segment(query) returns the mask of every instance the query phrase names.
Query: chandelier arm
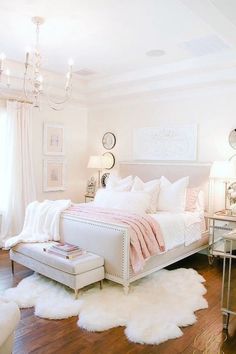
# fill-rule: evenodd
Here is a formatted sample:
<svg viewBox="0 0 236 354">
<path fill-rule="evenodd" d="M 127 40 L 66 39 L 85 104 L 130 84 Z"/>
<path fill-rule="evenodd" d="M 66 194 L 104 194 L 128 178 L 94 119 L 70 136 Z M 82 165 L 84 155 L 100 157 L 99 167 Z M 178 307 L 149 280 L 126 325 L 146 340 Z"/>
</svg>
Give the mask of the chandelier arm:
<svg viewBox="0 0 236 354">
<path fill-rule="evenodd" d="M 66 91 L 65 96 L 64 98 L 58 101 L 53 99 L 52 97 L 44 92 L 44 94 L 46 97 L 49 104 L 57 105 L 61 105 L 64 104 L 69 101 L 71 94 L 72 89 L 72 85 L 69 86 L 71 87 L 68 87 Z"/>
<path fill-rule="evenodd" d="M 44 93 L 45 96 L 47 97 L 48 101 L 52 102 L 53 104 L 60 105 L 65 103 L 70 99 L 70 95 L 66 95 L 63 99 L 58 101 L 53 99 L 53 98 L 48 95 L 49 94 Z"/>
<path fill-rule="evenodd" d="M 47 102 L 51 109 L 55 110 L 56 111 L 60 111 L 64 109 L 64 105 L 62 104 L 66 104 L 64 103 L 68 102 L 68 100 L 64 100 L 64 102 L 58 103 L 55 102 L 51 100 L 49 96 L 47 95 L 45 95 L 45 96 L 47 100 Z"/>
</svg>

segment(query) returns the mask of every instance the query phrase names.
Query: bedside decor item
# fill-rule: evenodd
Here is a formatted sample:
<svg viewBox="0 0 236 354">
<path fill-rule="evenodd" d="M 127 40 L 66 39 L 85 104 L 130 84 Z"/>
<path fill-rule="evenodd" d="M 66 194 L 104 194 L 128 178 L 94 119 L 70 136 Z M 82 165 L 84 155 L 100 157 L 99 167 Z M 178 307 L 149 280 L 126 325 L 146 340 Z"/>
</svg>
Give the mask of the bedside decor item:
<svg viewBox="0 0 236 354">
<path fill-rule="evenodd" d="M 107 152 L 103 154 L 103 156 L 105 159 L 105 169 L 108 169 L 109 170 L 113 168 L 115 164 L 115 159 L 114 155 L 110 152 Z"/>
<path fill-rule="evenodd" d="M 110 150 L 115 147 L 116 142 L 116 138 L 114 134 L 110 132 L 106 132 L 103 136 L 102 141 L 103 147 L 108 150 Z"/>
<path fill-rule="evenodd" d="M 216 161 L 212 163 L 210 174 L 210 179 L 221 181 L 225 184 L 225 201 L 224 206 L 226 212 L 227 210 L 227 192 L 228 184 L 232 179 L 236 179 L 236 173 L 234 164 L 230 161 L 227 160 L 223 161 Z"/>
<path fill-rule="evenodd" d="M 110 173 L 104 173 L 101 178 L 101 184 L 103 188 L 105 188 L 109 177 Z"/>
<path fill-rule="evenodd" d="M 109 161 L 106 156 L 98 155 L 92 155 L 91 157 L 90 155 L 89 161 L 87 167 L 88 168 L 93 169 L 97 169 L 98 171 L 98 188 L 102 187 L 101 186 L 101 172 L 104 168 L 105 169 L 110 166 Z"/>
<path fill-rule="evenodd" d="M 90 195 L 86 194 L 84 195 L 85 203 L 93 202 L 91 201 L 93 201 L 95 197 L 95 193 L 94 195 Z"/>
<path fill-rule="evenodd" d="M 63 125 L 51 123 L 44 123 L 44 154 L 47 155 L 64 155 L 65 151 L 64 150 L 64 129 Z"/>
<path fill-rule="evenodd" d="M 65 190 L 64 180 L 65 178 L 65 167 L 64 160 L 54 158 L 50 159 L 44 159 L 43 170 L 44 170 L 43 175 L 43 180 L 44 192 L 55 191 L 61 191 Z"/>
<path fill-rule="evenodd" d="M 234 149 L 236 149 L 236 129 L 234 129 L 230 132 L 229 137 L 229 142 L 230 146 Z"/>
<path fill-rule="evenodd" d="M 231 211 L 232 209 L 236 209 L 236 182 L 234 182 L 232 183 L 228 186 L 227 193 L 227 197 L 229 201 Z"/>
<path fill-rule="evenodd" d="M 88 181 L 87 185 L 87 189 L 86 196 L 94 197 L 96 190 L 96 181 L 94 177 L 92 176 Z"/>
</svg>

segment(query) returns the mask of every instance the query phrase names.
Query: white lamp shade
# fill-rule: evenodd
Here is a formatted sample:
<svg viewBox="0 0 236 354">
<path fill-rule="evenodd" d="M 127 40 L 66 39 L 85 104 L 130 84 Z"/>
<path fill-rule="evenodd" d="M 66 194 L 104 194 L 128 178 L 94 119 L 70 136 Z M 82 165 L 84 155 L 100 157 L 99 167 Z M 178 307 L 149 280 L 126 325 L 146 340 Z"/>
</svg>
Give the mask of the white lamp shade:
<svg viewBox="0 0 236 354">
<path fill-rule="evenodd" d="M 96 169 L 102 170 L 102 169 L 106 168 L 107 164 L 107 158 L 105 156 L 97 155 L 92 155 L 94 156 L 90 156 L 89 161 L 87 167 L 87 168 Z"/>
<path fill-rule="evenodd" d="M 212 163 L 210 174 L 210 178 L 217 179 L 225 180 L 227 181 L 231 179 L 235 179 L 236 178 L 236 174 L 235 165 L 230 161 L 216 161 Z"/>
</svg>

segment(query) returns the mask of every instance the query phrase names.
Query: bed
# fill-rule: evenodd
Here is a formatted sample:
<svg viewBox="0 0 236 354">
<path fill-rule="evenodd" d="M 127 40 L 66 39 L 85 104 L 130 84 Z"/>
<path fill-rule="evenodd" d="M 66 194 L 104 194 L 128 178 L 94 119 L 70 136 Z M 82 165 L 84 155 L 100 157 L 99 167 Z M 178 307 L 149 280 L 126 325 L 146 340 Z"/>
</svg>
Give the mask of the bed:
<svg viewBox="0 0 236 354">
<path fill-rule="evenodd" d="M 162 229 L 166 245 L 166 251 L 161 254 L 153 256 L 147 260 L 142 270 L 135 274 L 130 263 L 130 232 L 129 227 L 116 223 L 109 223 L 81 218 L 77 216 L 64 212 L 61 217 L 60 228 L 61 237 L 62 241 L 79 245 L 91 252 L 95 253 L 104 257 L 105 261 L 105 278 L 123 285 L 127 294 L 130 283 L 193 254 L 207 247 L 208 243 L 208 231 L 203 227 L 204 223 L 204 218 L 203 214 L 199 215 L 192 213 L 182 213 L 170 214 L 161 212 L 151 216 L 158 220 Z M 207 196 L 209 169 L 207 164 L 197 164 L 188 166 L 178 165 L 155 165 L 133 164 L 125 163 L 121 165 L 120 171 L 121 175 L 136 174 L 147 180 L 157 176 L 165 175 L 174 180 L 187 174 L 190 178 L 190 185 L 201 186 Z M 188 219 L 194 217 L 202 218 L 200 222 L 194 224 L 188 223 Z M 207 209 L 207 198 L 205 202 Z"/>
</svg>

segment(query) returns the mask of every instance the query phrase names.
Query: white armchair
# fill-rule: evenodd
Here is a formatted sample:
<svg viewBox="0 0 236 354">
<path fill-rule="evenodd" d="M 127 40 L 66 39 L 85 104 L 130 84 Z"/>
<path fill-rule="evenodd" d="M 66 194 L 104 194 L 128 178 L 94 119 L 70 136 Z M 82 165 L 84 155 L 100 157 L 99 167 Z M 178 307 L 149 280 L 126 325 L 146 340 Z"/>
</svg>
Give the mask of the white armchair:
<svg viewBox="0 0 236 354">
<path fill-rule="evenodd" d="M 12 353 L 14 338 L 14 331 L 19 322 L 20 318 L 20 311 L 16 303 L 12 302 L 8 302 L 0 297 L 0 354 L 10 354 Z"/>
</svg>

